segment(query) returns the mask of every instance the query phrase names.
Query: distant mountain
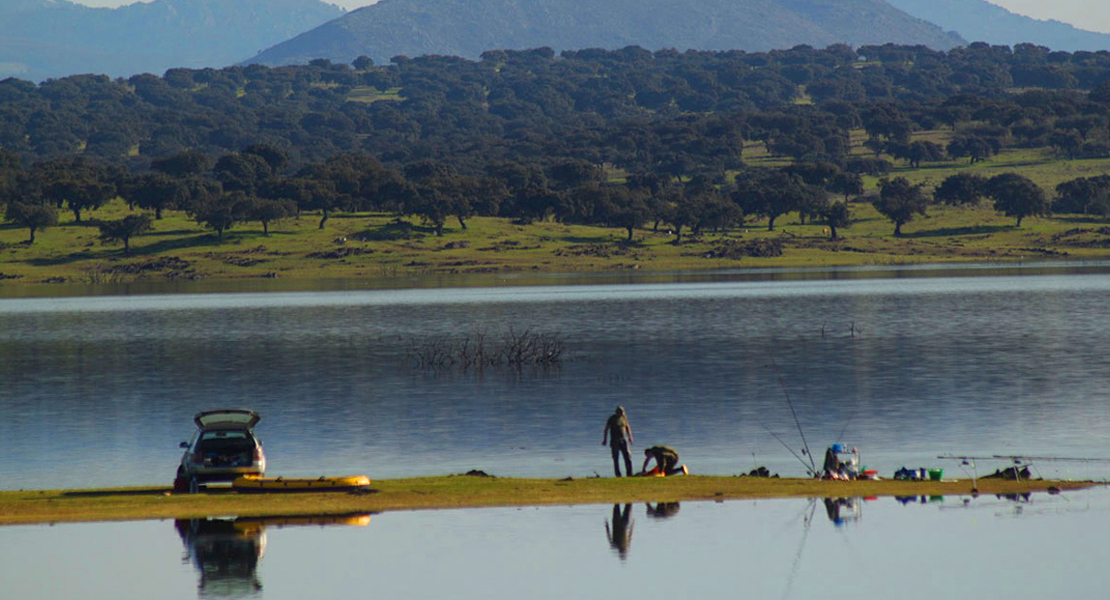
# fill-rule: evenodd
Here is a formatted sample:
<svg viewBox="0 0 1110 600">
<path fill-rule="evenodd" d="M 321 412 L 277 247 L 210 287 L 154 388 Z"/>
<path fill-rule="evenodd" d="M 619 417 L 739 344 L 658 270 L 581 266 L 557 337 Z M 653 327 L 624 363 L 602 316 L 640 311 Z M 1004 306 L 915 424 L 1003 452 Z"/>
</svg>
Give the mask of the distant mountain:
<svg viewBox="0 0 1110 600">
<path fill-rule="evenodd" d="M 0 0 L 0 79 L 11 76 L 34 81 L 83 73 L 92 73 L 125 76 L 145 72 L 160 75 L 172 67 L 222 67 L 232 64 L 265 48 L 344 14 L 342 8 L 316 0 L 159 0 L 146 4 L 138 3 L 114 9 L 90 8 L 62 0 Z"/>
<path fill-rule="evenodd" d="M 953 30 L 969 41 L 982 41 L 992 44 L 1013 46 L 1019 43 L 1030 43 L 1046 46 L 1052 49 L 1073 52 L 1079 50 L 1091 51 L 1110 50 L 1110 35 L 1078 29 L 1074 26 L 1053 20 L 1039 20 L 1016 14 L 983 0 L 886 0 L 892 5 L 914 16 L 934 23 L 948 30 Z"/>
<path fill-rule="evenodd" d="M 636 44 L 650 50 L 667 48 L 709 50 L 741 49 L 751 51 L 788 48 L 804 43 L 818 48 L 842 42 L 852 45 L 894 43 L 926 45 L 936 49 L 948 49 L 965 41 L 923 20 L 916 19 L 880 0 L 608 0 L 601 2 L 594 0 L 385 0 L 357 10 L 267 50 L 244 62 L 271 65 L 299 64 L 319 57 L 346 64 L 362 54 L 382 63 L 397 55 L 417 56 L 427 54 L 455 55 L 476 60 L 486 50 L 550 47 L 556 50 L 594 48 L 614 49 Z"/>
</svg>

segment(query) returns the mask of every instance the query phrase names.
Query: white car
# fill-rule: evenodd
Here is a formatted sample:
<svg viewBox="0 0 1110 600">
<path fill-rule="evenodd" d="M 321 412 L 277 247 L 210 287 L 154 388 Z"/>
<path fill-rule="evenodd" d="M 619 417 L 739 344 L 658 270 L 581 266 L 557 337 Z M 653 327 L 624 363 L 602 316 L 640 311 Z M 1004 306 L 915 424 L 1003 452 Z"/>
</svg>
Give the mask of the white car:
<svg viewBox="0 0 1110 600">
<path fill-rule="evenodd" d="M 202 483 L 214 481 L 231 481 L 242 475 L 264 475 L 266 462 L 261 443 L 254 435 L 253 429 L 260 419 L 258 413 L 245 409 L 225 409 L 200 412 L 193 418 L 198 430 L 189 442 L 181 442 L 180 447 L 185 449 L 174 483 L 174 490 L 196 493 Z"/>
</svg>

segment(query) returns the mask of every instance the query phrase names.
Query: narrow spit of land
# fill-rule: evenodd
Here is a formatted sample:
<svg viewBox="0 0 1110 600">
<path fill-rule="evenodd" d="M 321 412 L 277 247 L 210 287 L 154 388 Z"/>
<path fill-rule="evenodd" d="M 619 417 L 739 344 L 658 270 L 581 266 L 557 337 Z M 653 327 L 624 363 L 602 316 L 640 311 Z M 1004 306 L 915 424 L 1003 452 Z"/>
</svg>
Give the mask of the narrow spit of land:
<svg viewBox="0 0 1110 600">
<path fill-rule="evenodd" d="M 226 486 L 214 486 L 199 494 L 174 493 L 166 487 L 146 487 L 76 490 L 0 491 L 0 525 L 156 519 L 181 519 L 226 516 L 247 517 L 269 517 L 299 515 L 329 515 L 398 510 L 679 501 L 717 501 L 761 498 L 971 495 L 973 487 L 971 480 L 913 482 L 888 480 L 851 482 L 797 479 L 703 476 L 662 478 L 590 479 L 563 480 L 498 478 L 485 476 L 462 475 L 373 481 L 369 489 L 355 492 L 246 494 L 236 493 Z M 1095 482 L 1057 481 L 1009 481 L 990 479 L 976 482 L 979 494 L 1009 494 L 1077 489 L 1099 485 Z"/>
</svg>

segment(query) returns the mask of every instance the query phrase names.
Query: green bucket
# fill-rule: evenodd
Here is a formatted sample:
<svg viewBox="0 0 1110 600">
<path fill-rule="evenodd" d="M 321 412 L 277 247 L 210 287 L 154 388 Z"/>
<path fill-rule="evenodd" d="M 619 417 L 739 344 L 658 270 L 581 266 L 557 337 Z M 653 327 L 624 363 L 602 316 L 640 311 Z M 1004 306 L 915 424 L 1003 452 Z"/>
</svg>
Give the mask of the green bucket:
<svg viewBox="0 0 1110 600">
<path fill-rule="evenodd" d="M 928 472 L 929 479 L 932 481 L 940 481 L 943 476 L 943 469 L 929 469 Z"/>
</svg>

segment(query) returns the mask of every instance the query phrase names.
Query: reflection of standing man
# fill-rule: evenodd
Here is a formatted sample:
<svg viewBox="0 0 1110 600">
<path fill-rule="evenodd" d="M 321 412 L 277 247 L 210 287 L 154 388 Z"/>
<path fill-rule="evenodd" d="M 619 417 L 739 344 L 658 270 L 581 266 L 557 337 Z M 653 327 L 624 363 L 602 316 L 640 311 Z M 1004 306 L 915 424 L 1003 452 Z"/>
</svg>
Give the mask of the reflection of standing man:
<svg viewBox="0 0 1110 600">
<path fill-rule="evenodd" d="M 623 454 L 626 476 L 632 476 L 632 465 L 629 452 L 628 445 L 633 442 L 633 438 L 629 423 L 622 406 L 618 406 L 607 421 L 604 431 L 602 445 L 606 445 L 608 438 L 616 477 L 621 477 L 619 465 L 618 454 Z"/>
<path fill-rule="evenodd" d="M 616 550 L 619 556 L 622 560 L 626 559 L 630 546 L 633 526 L 631 520 L 631 514 L 632 504 L 626 504 L 622 512 L 619 504 L 614 504 L 612 508 L 612 528 L 607 520 L 606 530 L 610 545 L 612 549 Z"/>
</svg>

